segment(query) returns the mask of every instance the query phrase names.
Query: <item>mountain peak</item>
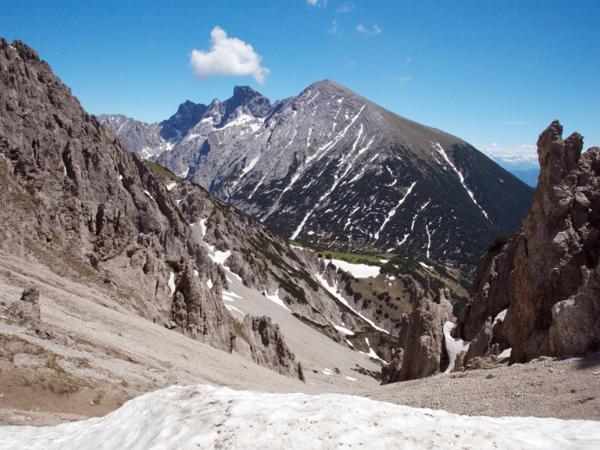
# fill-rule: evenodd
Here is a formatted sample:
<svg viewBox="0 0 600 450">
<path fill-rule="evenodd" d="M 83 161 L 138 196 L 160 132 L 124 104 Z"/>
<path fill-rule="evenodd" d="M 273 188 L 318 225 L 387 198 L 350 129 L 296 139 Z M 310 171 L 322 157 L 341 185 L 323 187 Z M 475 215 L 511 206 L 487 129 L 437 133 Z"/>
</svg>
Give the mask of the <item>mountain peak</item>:
<svg viewBox="0 0 600 450">
<path fill-rule="evenodd" d="M 313 91 L 316 90 L 320 91 L 346 93 L 356 95 L 352 90 L 341 84 L 333 80 L 328 79 L 324 79 L 313 83 L 305 90 L 309 90 Z"/>
<path fill-rule="evenodd" d="M 248 86 L 235 86 L 232 97 L 223 102 L 225 109 L 222 121 L 225 122 L 235 115 L 235 112 L 240 109 L 256 117 L 265 117 L 271 109 L 271 104 L 268 98 L 267 98 L 255 90 Z"/>
<path fill-rule="evenodd" d="M 235 86 L 233 91 L 233 95 L 232 98 L 249 98 L 256 97 L 258 96 L 263 97 L 263 95 L 249 86 Z"/>
</svg>

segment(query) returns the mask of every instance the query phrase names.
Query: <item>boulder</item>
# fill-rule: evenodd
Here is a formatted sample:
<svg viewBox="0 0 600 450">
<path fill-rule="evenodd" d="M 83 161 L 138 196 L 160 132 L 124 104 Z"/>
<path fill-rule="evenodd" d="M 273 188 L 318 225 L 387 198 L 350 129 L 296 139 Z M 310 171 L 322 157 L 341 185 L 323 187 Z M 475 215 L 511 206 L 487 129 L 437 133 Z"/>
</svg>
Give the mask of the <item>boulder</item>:
<svg viewBox="0 0 600 450">
<path fill-rule="evenodd" d="M 295 360 L 295 356 L 287 346 L 278 324 L 272 322 L 271 318 L 267 316 L 257 317 L 246 315 L 241 323 L 236 321 L 235 334 L 232 345 L 233 350 L 244 355 L 248 355 L 257 363 L 285 375 L 299 377 L 299 366 Z"/>
</svg>

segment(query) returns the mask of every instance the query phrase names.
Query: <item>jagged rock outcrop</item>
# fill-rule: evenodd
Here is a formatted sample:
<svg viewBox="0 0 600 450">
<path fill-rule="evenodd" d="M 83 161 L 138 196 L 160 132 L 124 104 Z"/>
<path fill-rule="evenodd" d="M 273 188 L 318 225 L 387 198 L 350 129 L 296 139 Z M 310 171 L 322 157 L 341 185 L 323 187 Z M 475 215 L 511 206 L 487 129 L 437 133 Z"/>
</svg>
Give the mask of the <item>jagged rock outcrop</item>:
<svg viewBox="0 0 600 450">
<path fill-rule="evenodd" d="M 224 308 L 218 292 L 201 285 L 190 289 L 185 287 L 186 276 L 175 277 L 172 261 L 180 266 L 205 271 L 217 270 L 208 256 L 206 247 L 183 218 L 164 184 L 141 160 L 124 150 L 115 139 L 96 119 L 85 112 L 66 86 L 53 74 L 48 64 L 40 60 L 36 52 L 17 40 L 12 45 L 1 39 L 0 44 L 0 136 L 1 205 L 0 220 L 1 246 L 8 251 L 25 251 L 56 270 L 112 286 L 130 308 L 159 323 L 169 324 L 175 290 L 183 295 L 185 303 L 203 314 L 191 315 L 195 323 L 185 325 L 192 335 L 219 348 L 229 349 L 232 317 Z"/>
<path fill-rule="evenodd" d="M 289 349 L 286 344 L 278 324 L 273 323 L 270 317 L 265 316 L 259 317 L 254 317 L 247 315 L 242 322 L 237 324 L 235 338 L 233 344 L 233 348 L 239 353 L 248 353 L 254 361 L 285 375 L 298 376 L 298 366 L 295 360 L 295 356 Z"/>
<path fill-rule="evenodd" d="M 453 334 L 471 342 L 476 337 L 488 318 L 494 319 L 500 313 L 508 308 L 510 301 L 508 286 L 513 268 L 514 257 L 516 249 L 509 236 L 496 239 L 481 260 L 471 289 L 473 293 L 471 300 L 459 313 L 457 324 Z"/>
<path fill-rule="evenodd" d="M 482 317 L 494 317 L 500 308 L 508 307 L 501 329 L 511 348 L 511 362 L 525 362 L 541 355 L 567 355 L 580 354 L 600 348 L 600 149 L 594 146 L 582 154 L 583 138 L 576 132 L 563 141 L 561 124 L 556 120 L 539 136 L 538 153 L 541 170 L 537 189 L 530 214 L 525 220 L 521 231 L 506 243 L 498 256 L 491 256 L 498 264 L 483 264 L 477 279 L 489 281 L 479 285 L 469 309 L 460 317 L 460 334 L 468 339 L 480 325 Z"/>
<path fill-rule="evenodd" d="M 404 315 L 400 333 L 400 348 L 396 350 L 391 363 L 382 369 L 382 383 L 388 383 L 426 377 L 439 371 L 448 363 L 444 359 L 444 342 L 443 327 L 444 323 L 452 319 L 452 306 L 448 298 L 449 294 L 447 289 L 440 289 L 435 296 L 423 294 L 411 315 Z"/>
</svg>

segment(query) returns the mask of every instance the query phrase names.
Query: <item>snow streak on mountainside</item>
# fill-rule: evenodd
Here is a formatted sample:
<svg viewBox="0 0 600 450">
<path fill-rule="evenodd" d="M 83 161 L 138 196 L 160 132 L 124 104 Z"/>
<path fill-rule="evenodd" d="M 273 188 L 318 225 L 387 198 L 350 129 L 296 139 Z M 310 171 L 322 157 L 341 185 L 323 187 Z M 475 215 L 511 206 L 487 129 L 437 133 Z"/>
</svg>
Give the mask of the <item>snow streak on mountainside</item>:
<svg viewBox="0 0 600 450">
<path fill-rule="evenodd" d="M 316 245 L 347 250 L 375 250 L 441 260 L 473 262 L 494 237 L 517 229 L 530 205 L 532 190 L 465 142 L 444 132 L 399 117 L 334 82 L 327 80 L 313 84 L 296 97 L 270 104 L 263 96 L 249 88 L 236 88 L 232 98 L 224 102 L 212 101 L 194 126 L 177 134 L 178 139 L 169 141 L 172 148 L 161 152 L 158 162 L 202 185 L 220 198 L 261 219 L 282 236 Z M 105 118 L 105 123 L 114 130 L 114 125 Z"/>
<path fill-rule="evenodd" d="M 275 442 L 279 448 L 297 449 L 314 448 L 405 448 L 409 449 L 462 448 L 558 449 L 567 448 L 592 449 L 600 446 L 600 432 L 597 422 L 591 421 L 512 417 L 491 418 L 462 416 L 441 411 L 408 407 L 347 395 L 270 394 L 200 385 L 183 387 L 175 386 L 138 397 L 107 416 L 50 427 L 0 427 L 0 449 L 18 448 L 39 449 L 68 449 L 91 448 L 104 449 L 127 448 L 133 449 L 226 448 L 272 448 Z"/>
</svg>

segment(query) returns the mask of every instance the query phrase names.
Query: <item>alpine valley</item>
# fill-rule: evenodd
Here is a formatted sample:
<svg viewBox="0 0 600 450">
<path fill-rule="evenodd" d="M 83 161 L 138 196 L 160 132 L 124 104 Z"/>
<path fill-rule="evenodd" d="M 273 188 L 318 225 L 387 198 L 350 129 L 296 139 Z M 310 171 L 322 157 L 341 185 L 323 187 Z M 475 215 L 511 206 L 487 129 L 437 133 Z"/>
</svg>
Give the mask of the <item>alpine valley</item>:
<svg viewBox="0 0 600 450">
<path fill-rule="evenodd" d="M 535 192 L 465 141 L 394 114 L 333 81 L 317 81 L 295 97 L 272 102 L 249 87 L 236 87 L 231 98 L 206 105 L 185 101 L 171 118 L 151 125 L 120 115 L 90 115 L 37 52 L 21 41 L 0 39 L 0 424 L 0 448 L 350 448 L 599 448 L 600 282 L 600 148 L 583 151 L 583 139 L 577 132 L 564 139 L 558 120 L 541 132 L 537 145 L 541 175 Z"/>
</svg>

